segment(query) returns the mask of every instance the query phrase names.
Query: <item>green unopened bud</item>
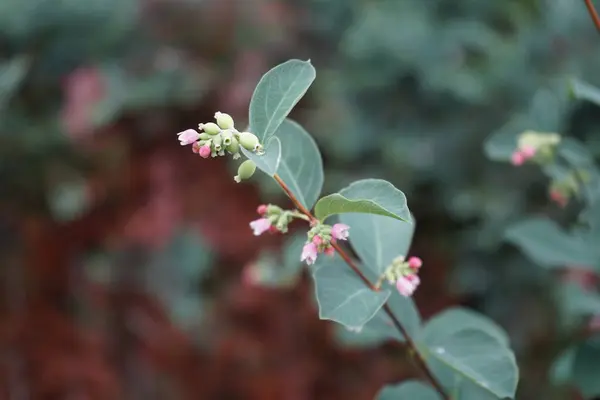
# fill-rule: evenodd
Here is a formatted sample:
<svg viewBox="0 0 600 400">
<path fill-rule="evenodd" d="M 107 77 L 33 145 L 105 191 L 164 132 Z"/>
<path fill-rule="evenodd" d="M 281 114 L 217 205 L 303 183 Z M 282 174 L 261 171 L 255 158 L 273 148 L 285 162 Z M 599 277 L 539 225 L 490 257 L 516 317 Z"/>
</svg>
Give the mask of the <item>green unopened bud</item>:
<svg viewBox="0 0 600 400">
<path fill-rule="evenodd" d="M 205 140 L 207 140 L 211 138 L 211 136 L 204 132 L 200 133 L 200 139 Z"/>
<path fill-rule="evenodd" d="M 290 221 L 289 220 L 289 216 L 284 213 L 280 216 L 275 225 L 275 226 L 280 232 L 285 233 L 286 233 L 288 229 L 287 227 Z"/>
<path fill-rule="evenodd" d="M 242 147 L 243 147 L 248 150 L 255 152 L 258 148 L 262 148 L 257 137 L 253 134 L 249 132 L 241 132 L 239 135 L 239 141 Z"/>
<path fill-rule="evenodd" d="M 215 135 L 213 139 L 213 146 L 214 150 L 218 152 L 222 150 L 222 138 L 220 134 L 219 135 Z"/>
<path fill-rule="evenodd" d="M 239 183 L 243 180 L 246 180 L 250 178 L 254 173 L 256 169 L 256 164 L 251 160 L 246 160 L 240 165 L 238 169 L 238 173 L 234 178 L 235 181 Z"/>
<path fill-rule="evenodd" d="M 231 144 L 234 138 L 233 139 L 233 135 L 230 130 L 225 130 L 221 132 L 221 136 L 223 140 L 222 143 L 223 145 L 227 147 L 228 146 Z"/>
<path fill-rule="evenodd" d="M 200 123 L 199 128 L 205 130 L 203 131 L 210 135 L 214 135 L 219 134 L 221 130 L 217 124 L 210 122 L 212 123 L 201 124 Z"/>
<path fill-rule="evenodd" d="M 230 153 L 235 154 L 239 152 L 239 144 L 238 140 L 234 137 L 232 137 L 230 142 L 227 146 L 227 149 Z"/>
<path fill-rule="evenodd" d="M 216 120 L 219 127 L 223 129 L 230 129 L 234 127 L 234 122 L 232 117 L 226 113 L 216 112 L 214 116 Z"/>
</svg>

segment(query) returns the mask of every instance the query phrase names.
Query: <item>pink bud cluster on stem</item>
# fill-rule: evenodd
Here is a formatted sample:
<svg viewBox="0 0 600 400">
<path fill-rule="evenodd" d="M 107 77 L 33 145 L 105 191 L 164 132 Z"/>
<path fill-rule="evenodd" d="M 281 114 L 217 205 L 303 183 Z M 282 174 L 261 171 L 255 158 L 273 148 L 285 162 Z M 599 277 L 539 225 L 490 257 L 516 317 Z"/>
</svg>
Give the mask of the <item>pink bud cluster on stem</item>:
<svg viewBox="0 0 600 400">
<path fill-rule="evenodd" d="M 394 314 L 389 306 L 386 302 L 382 308 L 391 320 L 393 325 L 401 334 L 405 338 L 405 342 L 414 358 L 415 361 L 420 370 L 424 373 L 427 379 L 444 400 L 450 400 L 443 387 L 430 370 L 414 342 L 406 329 Z M 348 265 L 371 290 L 376 291 L 380 290 L 363 274 L 355 263 L 339 245 L 338 241 L 332 242 L 331 245 L 340 256 Z M 311 224 L 315 224 L 319 222 L 312 214 L 312 213 L 301 204 L 277 173 L 273 177 L 298 210 L 308 217 Z M 411 258 L 413 267 L 417 269 L 420 268 L 420 259 Z M 412 264 L 409 259 L 409 266 Z"/>
<path fill-rule="evenodd" d="M 536 149 L 531 146 L 525 146 L 524 148 L 518 149 L 512 154 L 511 159 L 511 163 L 516 166 L 520 166 L 530 159 L 534 157 L 536 153 Z"/>
</svg>

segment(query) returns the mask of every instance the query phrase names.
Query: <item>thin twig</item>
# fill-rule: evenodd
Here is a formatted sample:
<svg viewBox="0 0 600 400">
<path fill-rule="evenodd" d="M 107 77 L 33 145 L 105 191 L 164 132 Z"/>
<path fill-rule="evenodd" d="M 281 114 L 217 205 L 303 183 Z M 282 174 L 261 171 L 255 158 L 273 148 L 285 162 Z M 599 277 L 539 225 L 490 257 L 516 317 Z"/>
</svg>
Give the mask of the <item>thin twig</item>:
<svg viewBox="0 0 600 400">
<path fill-rule="evenodd" d="M 593 4 L 592 0 L 584 0 L 589 13 L 595 25 L 597 30 L 600 32 L 600 18 Z"/>
<path fill-rule="evenodd" d="M 443 387 L 427 366 L 426 362 L 408 332 L 392 311 L 387 302 L 383 307 L 384 312 L 391 318 L 393 324 L 405 339 L 407 345 L 418 367 L 425 375 L 428 380 L 444 400 L 450 400 Z M 380 290 L 362 273 L 358 267 L 340 246 L 337 243 L 332 245 L 341 257 L 371 290 L 376 291 Z M 302 205 L 291 191 L 285 182 L 276 174 L 273 177 L 293 203 L 295 207 L 309 218 L 311 222 L 319 221 Z"/>
</svg>

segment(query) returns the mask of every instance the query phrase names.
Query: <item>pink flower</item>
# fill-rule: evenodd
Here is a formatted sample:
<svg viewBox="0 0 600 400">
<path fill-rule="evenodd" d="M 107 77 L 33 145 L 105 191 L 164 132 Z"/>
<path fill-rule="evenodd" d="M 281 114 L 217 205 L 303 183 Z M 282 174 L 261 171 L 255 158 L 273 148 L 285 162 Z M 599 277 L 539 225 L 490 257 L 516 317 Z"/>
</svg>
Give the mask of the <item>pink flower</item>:
<svg viewBox="0 0 600 400">
<path fill-rule="evenodd" d="M 413 294 L 420 283 L 420 278 L 416 275 L 410 275 L 406 276 L 401 276 L 396 282 L 396 287 L 399 292 L 402 296 L 409 297 Z"/>
<path fill-rule="evenodd" d="M 520 166 L 527 160 L 522 152 L 517 150 L 517 151 L 514 152 L 511 157 L 511 163 L 516 166 Z"/>
<path fill-rule="evenodd" d="M 306 261 L 307 265 L 313 265 L 317 258 L 318 252 L 317 246 L 313 243 L 311 242 L 304 245 L 301 256 L 301 261 Z"/>
<path fill-rule="evenodd" d="M 422 260 L 418 257 L 410 257 L 408 261 L 408 266 L 413 270 L 418 270 L 422 265 Z"/>
<path fill-rule="evenodd" d="M 203 158 L 207 158 L 209 157 L 211 153 L 211 149 L 210 146 L 206 145 L 205 145 L 199 148 L 199 155 Z"/>
<path fill-rule="evenodd" d="M 347 239 L 349 235 L 349 231 L 350 227 L 349 226 L 344 224 L 339 223 L 333 225 L 331 234 L 334 239 L 339 240 L 345 240 Z"/>
<path fill-rule="evenodd" d="M 323 240 L 319 235 L 315 235 L 312 240 L 312 244 L 313 242 L 317 247 L 322 245 L 323 244 Z"/>
<path fill-rule="evenodd" d="M 551 190 L 550 192 L 550 196 L 551 200 L 558 204 L 560 207 L 564 207 L 568 204 L 568 200 L 560 191 L 556 190 Z"/>
<path fill-rule="evenodd" d="M 259 215 L 263 215 L 266 214 L 267 210 L 267 205 L 263 204 L 257 207 L 257 212 Z"/>
<path fill-rule="evenodd" d="M 324 251 L 325 254 L 329 256 L 333 256 L 335 254 L 335 250 L 332 246 L 328 246 Z"/>
<path fill-rule="evenodd" d="M 194 130 L 192 129 L 188 129 L 186 130 L 178 133 L 178 138 L 182 146 L 188 145 L 193 143 L 199 139 L 200 138 L 200 134 Z"/>
<path fill-rule="evenodd" d="M 250 222 L 249 226 L 253 229 L 253 233 L 256 237 L 267 231 L 271 228 L 271 223 L 269 219 L 265 218 L 261 218 L 254 221 Z"/>
<path fill-rule="evenodd" d="M 526 146 L 521 149 L 521 153 L 525 160 L 527 160 L 535 156 L 536 152 L 536 148 L 531 146 Z"/>
</svg>

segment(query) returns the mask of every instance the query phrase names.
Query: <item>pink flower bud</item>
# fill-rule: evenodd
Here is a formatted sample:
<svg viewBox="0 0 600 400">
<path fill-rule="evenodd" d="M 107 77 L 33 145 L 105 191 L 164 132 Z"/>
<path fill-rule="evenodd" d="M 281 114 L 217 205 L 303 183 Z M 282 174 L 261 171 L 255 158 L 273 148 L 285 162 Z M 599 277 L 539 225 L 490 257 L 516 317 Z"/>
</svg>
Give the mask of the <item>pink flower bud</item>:
<svg viewBox="0 0 600 400">
<path fill-rule="evenodd" d="M 536 152 L 537 151 L 535 147 L 531 146 L 526 146 L 521 149 L 521 153 L 524 158 L 524 161 L 529 159 L 535 156 Z"/>
<path fill-rule="evenodd" d="M 516 150 L 512 155 L 511 159 L 511 163 L 516 166 L 521 166 L 525 161 L 526 160 L 524 154 L 520 151 Z"/>
<path fill-rule="evenodd" d="M 422 264 L 422 260 L 418 257 L 410 257 L 408 261 L 408 266 L 413 270 L 417 270 L 421 268 Z"/>
<path fill-rule="evenodd" d="M 262 204 L 257 207 L 257 212 L 259 215 L 263 215 L 266 214 L 268 206 L 264 204 Z"/>
<path fill-rule="evenodd" d="M 320 235 L 315 235 L 312 240 L 312 244 L 313 242 L 317 247 L 322 245 L 323 244 L 323 240 Z"/>
<path fill-rule="evenodd" d="M 198 154 L 200 150 L 200 146 L 199 142 L 194 142 L 192 145 L 192 149 L 193 153 Z"/>
<path fill-rule="evenodd" d="M 281 232 L 274 226 L 270 226 L 269 229 L 269 233 L 274 234 Z"/>
<path fill-rule="evenodd" d="M 188 129 L 186 130 L 178 133 L 178 138 L 182 146 L 191 144 L 195 142 L 200 139 L 200 134 L 196 131 L 192 129 Z"/>
<path fill-rule="evenodd" d="M 333 238 L 339 240 L 345 240 L 347 239 L 349 235 L 349 231 L 350 227 L 349 226 L 344 224 L 339 223 L 333 225 L 331 233 Z"/>
<path fill-rule="evenodd" d="M 203 158 L 208 158 L 211 154 L 211 150 L 210 146 L 206 145 L 202 146 L 201 146 L 199 150 L 199 155 Z"/>
<path fill-rule="evenodd" d="M 328 256 L 333 256 L 335 253 L 335 249 L 331 246 L 327 246 L 329 247 L 325 248 L 324 253 L 325 254 Z"/>
<path fill-rule="evenodd" d="M 308 265 L 313 265 L 317 258 L 318 252 L 317 246 L 313 243 L 312 242 L 305 244 L 302 251 L 300 260 L 302 261 L 300 262 L 306 261 L 307 266 Z"/>
<path fill-rule="evenodd" d="M 403 276 L 399 278 L 396 282 L 396 287 L 399 292 L 402 296 L 409 297 L 413 294 L 420 283 L 420 278 L 416 275 L 411 275 L 407 276 Z"/>
<path fill-rule="evenodd" d="M 557 190 L 551 190 L 550 192 L 550 196 L 551 200 L 558 204 L 560 207 L 564 207 L 568 204 L 568 199 L 561 192 Z"/>
<path fill-rule="evenodd" d="M 267 231 L 271 228 L 271 223 L 269 219 L 263 218 L 261 218 L 254 221 L 250 222 L 250 226 L 253 230 L 253 235 L 258 236 Z"/>
</svg>

